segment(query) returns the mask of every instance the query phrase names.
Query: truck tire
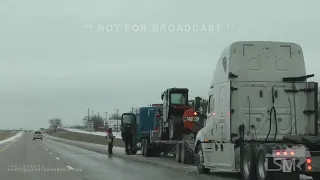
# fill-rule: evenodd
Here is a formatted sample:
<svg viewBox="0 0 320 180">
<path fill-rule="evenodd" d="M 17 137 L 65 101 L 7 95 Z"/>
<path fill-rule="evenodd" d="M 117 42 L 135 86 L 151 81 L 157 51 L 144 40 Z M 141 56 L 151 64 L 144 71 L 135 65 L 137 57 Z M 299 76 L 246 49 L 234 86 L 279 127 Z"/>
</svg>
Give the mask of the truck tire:
<svg viewBox="0 0 320 180">
<path fill-rule="evenodd" d="M 256 180 L 256 172 L 257 174 L 256 167 L 256 158 L 258 149 L 256 145 L 252 144 L 247 144 L 243 146 L 240 151 L 240 168 L 241 172 L 242 180 Z"/>
<path fill-rule="evenodd" d="M 142 156 L 145 156 L 145 139 L 142 139 L 141 146 L 141 152 Z"/>
<path fill-rule="evenodd" d="M 161 151 L 160 150 L 156 150 L 156 155 L 154 156 L 159 157 L 161 156 Z"/>
<path fill-rule="evenodd" d="M 273 167 L 278 168 L 273 162 L 273 157 L 269 157 L 269 159 L 267 155 L 270 154 L 272 154 L 272 150 L 275 150 L 280 149 L 279 145 L 275 144 L 264 144 L 260 146 L 258 150 L 257 161 L 257 180 L 281 180 L 285 179 L 296 180 L 300 180 L 300 175 L 299 170 L 298 172 L 296 168 L 296 171 L 290 172 L 274 171 L 266 170 L 265 163 L 267 159 L 268 162 L 268 168 L 272 168 Z"/>
<path fill-rule="evenodd" d="M 137 146 L 136 148 L 135 146 L 134 149 L 132 151 L 132 155 L 136 155 L 136 154 L 138 150 Z"/>
<path fill-rule="evenodd" d="M 152 153 L 155 153 L 152 151 L 153 149 L 147 146 L 150 146 L 148 145 L 148 141 L 149 140 L 145 139 L 145 157 L 152 157 Z"/>
<path fill-rule="evenodd" d="M 183 123 L 182 117 L 176 116 L 174 116 L 168 119 L 169 121 L 169 139 L 172 140 L 181 140 L 182 136 L 183 125 L 182 121 Z"/>
<path fill-rule="evenodd" d="M 198 160 L 197 161 L 196 163 L 199 175 L 200 174 L 208 174 L 210 173 L 210 169 L 206 168 L 204 165 L 204 154 L 202 149 L 202 145 L 200 143 L 197 148 L 197 155 L 196 155 Z"/>
<path fill-rule="evenodd" d="M 317 180 L 320 179 L 320 173 L 315 173 L 311 175 L 313 179 L 313 180 Z"/>
<path fill-rule="evenodd" d="M 181 163 L 181 146 L 178 142 L 176 145 L 175 154 L 176 162 Z"/>
</svg>

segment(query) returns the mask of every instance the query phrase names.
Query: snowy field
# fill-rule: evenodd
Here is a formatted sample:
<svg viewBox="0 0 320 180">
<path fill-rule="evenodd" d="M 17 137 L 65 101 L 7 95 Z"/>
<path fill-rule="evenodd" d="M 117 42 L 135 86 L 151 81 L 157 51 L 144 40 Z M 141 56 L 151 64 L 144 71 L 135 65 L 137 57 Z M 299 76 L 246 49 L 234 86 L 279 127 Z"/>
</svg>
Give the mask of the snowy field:
<svg viewBox="0 0 320 180">
<path fill-rule="evenodd" d="M 101 136 L 106 136 L 106 132 L 92 132 L 83 130 L 71 128 L 63 128 L 63 129 L 71 132 L 75 132 L 85 134 L 89 134 Z M 116 138 L 121 139 L 121 133 L 113 132 L 116 137 Z"/>
<path fill-rule="evenodd" d="M 20 131 L 22 132 L 17 133 L 16 135 L 1 141 L 0 140 L 0 145 L 4 144 L 8 142 L 16 140 L 16 139 L 21 137 L 24 133 L 25 132 Z"/>
</svg>

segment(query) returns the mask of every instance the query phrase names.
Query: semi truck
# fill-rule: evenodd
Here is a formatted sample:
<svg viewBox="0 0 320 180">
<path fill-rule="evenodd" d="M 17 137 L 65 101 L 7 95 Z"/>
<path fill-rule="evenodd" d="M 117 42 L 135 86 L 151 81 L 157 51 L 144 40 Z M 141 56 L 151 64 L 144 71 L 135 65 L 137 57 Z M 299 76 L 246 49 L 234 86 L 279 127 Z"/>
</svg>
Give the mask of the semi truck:
<svg viewBox="0 0 320 180">
<path fill-rule="evenodd" d="M 320 139 L 318 135 L 318 83 L 307 80 L 315 75 L 307 75 L 302 47 L 296 43 L 284 42 L 258 41 L 239 41 L 231 44 L 223 51 L 216 65 L 208 95 L 209 101 L 204 126 L 197 134 L 194 151 L 198 172 L 205 174 L 211 171 L 218 172 L 239 172 L 244 180 L 276 180 L 283 179 L 298 180 L 301 174 L 312 176 L 314 180 L 320 179 L 319 175 L 320 169 Z"/>
<path fill-rule="evenodd" d="M 128 125 L 131 129 L 132 134 L 133 132 L 133 148 L 126 152 L 127 155 L 135 155 L 139 149 L 140 151 L 141 149 L 142 133 L 148 131 L 153 130 L 156 128 L 157 124 L 155 124 L 155 121 L 156 113 L 158 109 L 154 107 L 140 107 L 135 109 L 137 110 L 134 112 L 123 113 L 121 117 L 121 133 L 123 134 L 125 130 L 125 129 Z M 124 135 L 121 136 L 124 137 Z"/>
<path fill-rule="evenodd" d="M 171 88 L 162 93 L 163 105 L 163 111 L 161 116 L 158 130 L 151 130 L 142 133 L 141 140 L 142 156 L 160 156 L 160 153 L 170 151 L 174 153 L 178 162 L 195 163 L 200 174 L 206 174 L 212 171 L 219 172 L 240 173 L 243 180 L 278 180 L 282 179 L 299 180 L 302 173 L 316 180 L 320 179 L 320 139 L 318 135 L 318 83 L 307 80 L 315 75 L 306 73 L 304 58 L 301 46 L 295 43 L 285 42 L 259 41 L 240 41 L 233 43 L 225 48 L 217 62 L 209 88 L 207 112 L 196 114 L 204 118 L 204 126 L 197 134 L 194 140 L 194 133 L 184 134 L 182 118 L 188 104 L 188 90 L 184 88 Z"/>
</svg>

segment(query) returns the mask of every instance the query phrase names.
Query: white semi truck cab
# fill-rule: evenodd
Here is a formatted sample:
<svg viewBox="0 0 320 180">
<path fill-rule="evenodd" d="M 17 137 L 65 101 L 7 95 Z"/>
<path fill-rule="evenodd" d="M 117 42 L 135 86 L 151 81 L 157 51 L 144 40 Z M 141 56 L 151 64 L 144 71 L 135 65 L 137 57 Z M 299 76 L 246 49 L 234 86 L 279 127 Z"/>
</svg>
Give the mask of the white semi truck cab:
<svg viewBox="0 0 320 180">
<path fill-rule="evenodd" d="M 314 75 L 307 75 L 302 48 L 298 44 L 285 42 L 255 41 L 241 41 L 230 44 L 223 52 L 216 65 L 209 91 L 209 99 L 205 125 L 203 129 L 197 134 L 196 140 L 195 155 L 199 173 L 207 173 L 211 171 L 230 172 L 241 172 L 243 180 L 274 180 L 284 178 L 294 180 L 299 179 L 301 174 L 310 174 L 315 177 L 320 170 L 320 160 L 316 157 L 320 155 L 320 138 L 318 138 L 318 83 L 306 81 Z"/>
</svg>

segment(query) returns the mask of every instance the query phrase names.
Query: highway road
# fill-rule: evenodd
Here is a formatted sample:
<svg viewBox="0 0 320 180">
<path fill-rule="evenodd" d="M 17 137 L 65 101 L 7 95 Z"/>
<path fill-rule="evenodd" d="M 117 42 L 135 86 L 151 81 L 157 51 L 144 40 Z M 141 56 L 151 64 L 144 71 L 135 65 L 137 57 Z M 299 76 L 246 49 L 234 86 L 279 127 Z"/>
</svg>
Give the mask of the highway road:
<svg viewBox="0 0 320 180">
<path fill-rule="evenodd" d="M 115 157 L 109 157 L 106 155 L 93 152 L 53 141 L 47 139 L 32 141 L 32 133 L 25 133 L 21 138 L 14 142 L 0 147 L 0 173 L 1 179 L 28 180 L 66 180 L 126 180 L 161 180 L 165 179 L 180 180 L 231 180 L 236 178 L 216 177 L 218 176 L 206 175 L 190 174 L 182 172 L 176 172 L 169 168 L 164 168 L 126 160 Z"/>
</svg>

